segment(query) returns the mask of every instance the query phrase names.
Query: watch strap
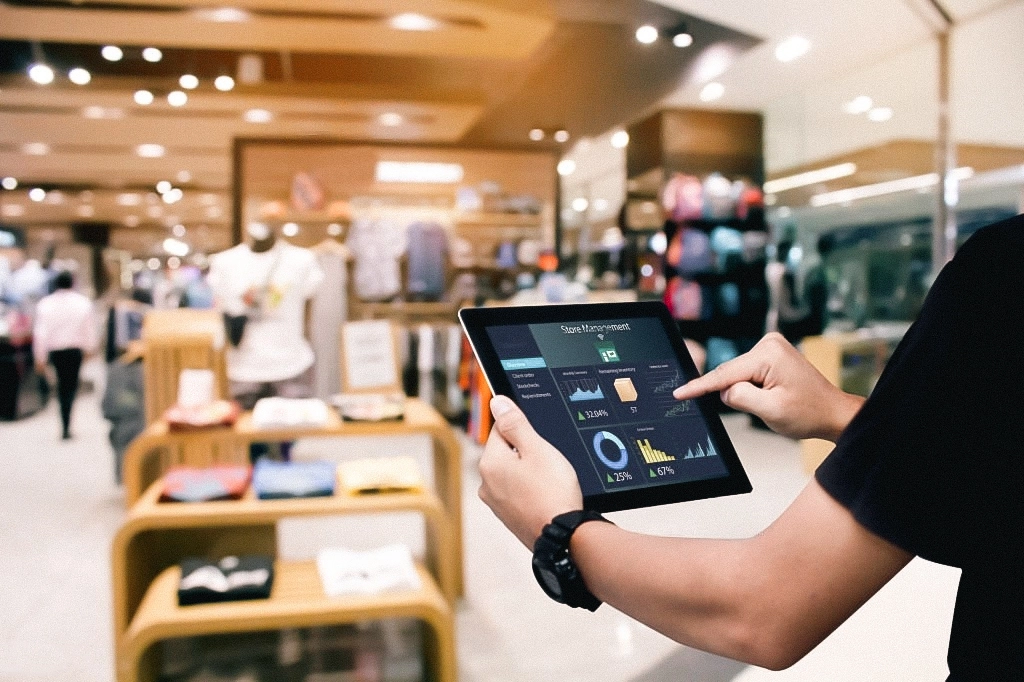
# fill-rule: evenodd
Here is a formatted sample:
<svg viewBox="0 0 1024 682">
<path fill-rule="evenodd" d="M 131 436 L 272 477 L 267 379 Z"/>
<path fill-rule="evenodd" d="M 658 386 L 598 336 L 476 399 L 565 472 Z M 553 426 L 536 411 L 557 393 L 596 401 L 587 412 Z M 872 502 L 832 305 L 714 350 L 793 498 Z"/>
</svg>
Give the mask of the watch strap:
<svg viewBox="0 0 1024 682">
<path fill-rule="evenodd" d="M 545 590 L 553 598 L 572 607 L 594 611 L 603 603 L 588 590 L 581 575 L 569 553 L 569 545 L 573 534 L 580 525 L 589 521 L 611 522 L 594 510 L 576 510 L 558 515 L 544 528 L 534 545 L 535 564 L 538 560 L 559 564 L 557 572 L 563 593 L 558 597 Z"/>
</svg>

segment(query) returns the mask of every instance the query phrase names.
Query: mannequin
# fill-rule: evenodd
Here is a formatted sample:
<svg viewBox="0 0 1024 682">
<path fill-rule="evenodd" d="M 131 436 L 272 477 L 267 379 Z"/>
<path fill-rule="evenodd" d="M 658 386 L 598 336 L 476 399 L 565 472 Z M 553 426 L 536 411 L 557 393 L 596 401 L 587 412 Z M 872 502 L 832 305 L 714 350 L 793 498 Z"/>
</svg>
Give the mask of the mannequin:
<svg viewBox="0 0 1024 682">
<path fill-rule="evenodd" d="M 208 280 L 218 309 L 233 316 L 245 315 L 247 319 L 239 344 L 228 351 L 228 373 L 232 395 L 249 409 L 259 398 L 268 396 L 305 397 L 310 396 L 309 371 L 314 362 L 314 354 L 308 340 L 309 302 L 324 278 L 313 252 L 280 240 L 265 223 L 250 223 L 246 228 L 249 241 L 212 256 Z"/>
</svg>

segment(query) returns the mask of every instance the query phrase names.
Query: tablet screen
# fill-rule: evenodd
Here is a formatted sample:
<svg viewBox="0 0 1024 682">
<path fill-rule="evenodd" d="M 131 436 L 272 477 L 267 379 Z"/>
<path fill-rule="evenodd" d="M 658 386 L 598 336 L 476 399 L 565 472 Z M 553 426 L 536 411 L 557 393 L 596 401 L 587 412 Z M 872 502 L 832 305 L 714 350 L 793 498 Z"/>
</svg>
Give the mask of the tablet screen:
<svg viewBox="0 0 1024 682">
<path fill-rule="evenodd" d="M 585 498 L 620 491 L 728 477 L 731 471 L 721 455 L 722 445 L 695 401 L 676 401 L 672 390 L 686 382 L 687 377 L 660 319 L 655 316 L 581 321 L 491 325 L 485 330 L 516 401 L 538 433 L 560 450 L 574 465 Z"/>
</svg>

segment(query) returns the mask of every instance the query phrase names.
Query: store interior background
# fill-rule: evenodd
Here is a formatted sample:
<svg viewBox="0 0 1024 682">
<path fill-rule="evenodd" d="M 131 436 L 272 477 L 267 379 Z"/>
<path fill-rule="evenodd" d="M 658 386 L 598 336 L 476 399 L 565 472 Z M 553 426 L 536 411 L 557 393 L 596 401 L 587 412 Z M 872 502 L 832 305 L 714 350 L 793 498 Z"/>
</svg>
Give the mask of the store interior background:
<svg viewBox="0 0 1024 682">
<path fill-rule="evenodd" d="M 234 244 L 249 218 L 296 224 L 295 243 L 311 245 L 331 236 L 350 208 L 325 208 L 303 216 L 265 206 L 288 198 L 288 186 L 270 197 L 258 180 L 283 166 L 246 168 L 246 154 L 264 145 L 290 146 L 296 172 L 325 149 L 406 160 L 411 145 L 452 157 L 489 150 L 543 159 L 541 173 L 502 168 L 507 190 L 528 178 L 550 209 L 522 225 L 483 226 L 471 243 L 530 237 L 558 250 L 563 264 L 604 266 L 632 238 L 646 244 L 655 230 L 622 231 L 619 216 L 628 201 L 642 213 L 677 158 L 712 157 L 724 163 L 746 153 L 743 140 L 700 131 L 653 147 L 642 126 L 661 112 L 760 116 L 759 183 L 853 163 L 838 177 L 767 193 L 765 217 L 770 241 L 795 240 L 790 265 L 797 277 L 816 263 L 815 243 L 822 232 L 836 235 L 838 247 L 829 258 L 842 288 L 834 293 L 837 330 L 869 327 L 886 336 L 911 320 L 919 302 L 909 290 L 930 283 L 937 188 L 936 140 L 940 137 L 940 42 L 936 34 L 949 27 L 949 135 L 955 150 L 957 240 L 986 223 L 1021 212 L 1024 201 L 1024 130 L 1017 112 L 1024 97 L 1024 1 L 940 0 L 945 17 L 927 0 L 860 0 L 844 3 L 675 0 L 558 1 L 239 1 L 221 15 L 196 2 L 44 2 L 0 1 L 0 224 L 21 229 L 17 242 L 0 246 L 12 262 L 49 255 L 77 264 L 88 293 L 96 271 L 163 271 L 169 261 L 203 266 L 205 256 Z M 958 572 L 917 560 L 828 641 L 793 669 L 775 674 L 685 650 L 606 607 L 593 616 L 551 605 L 535 586 L 526 554 L 475 498 L 477 443 L 463 437 L 467 594 L 456 615 L 461 680 L 699 680 L 941 679 Z M 0 629 L 0 680 L 113 679 L 108 547 L 126 512 L 110 474 L 110 453 L 95 391 L 76 406 L 84 425 L 74 443 L 57 446 L 54 409 L 0 425 L 0 438 L 9 452 L 12 485 L 1 503 L 0 603 L 13 605 Z M 621 524 L 653 533 L 740 536 L 755 533 L 780 512 L 808 478 L 801 446 L 752 428 L 739 414 L 725 417 L 754 483 L 755 495 L 621 514 Z M 331 534 L 362 537 L 391 527 L 368 519 L 363 525 L 295 525 L 284 548 L 297 554 Z M 445 20 L 430 30 L 397 30 L 388 19 L 409 11 Z M 47 61 L 57 71 L 53 84 L 33 83 L 25 71 L 33 61 Z M 806 39 L 806 52 L 782 62 L 776 49 L 795 36 Z M 866 199 L 832 193 L 910 179 Z M 634 31 L 648 22 L 664 32 L 652 45 L 638 43 Z M 684 25 L 693 33 L 693 45 L 676 48 L 666 33 Z M 360 190 L 419 200 L 417 192 L 371 184 Z M 112 63 L 99 56 L 104 44 L 124 47 L 124 59 Z M 68 81 L 71 67 L 88 67 L 92 80 L 81 86 Z M 615 282 L 597 273 L 589 288 L 616 291 Z M 182 89 L 177 80 L 187 71 L 199 77 L 199 88 Z M 184 106 L 172 106 L 165 98 L 175 89 L 187 93 Z M 159 63 L 140 57 L 146 45 L 163 50 Z M 134 94 L 144 88 L 156 95 L 153 104 L 138 104 Z M 212 79 L 232 75 L 235 87 L 221 92 Z M 99 391 L 102 363 L 89 368 Z M 181 192 L 157 193 L 162 180 Z"/>
</svg>

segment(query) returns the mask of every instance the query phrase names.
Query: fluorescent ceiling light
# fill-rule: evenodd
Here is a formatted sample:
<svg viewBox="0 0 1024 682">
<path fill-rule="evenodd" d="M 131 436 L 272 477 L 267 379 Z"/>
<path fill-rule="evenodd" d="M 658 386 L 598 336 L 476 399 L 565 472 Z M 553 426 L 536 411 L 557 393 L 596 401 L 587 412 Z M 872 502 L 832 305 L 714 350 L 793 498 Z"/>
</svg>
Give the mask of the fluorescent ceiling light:
<svg viewBox="0 0 1024 682">
<path fill-rule="evenodd" d="M 459 163 L 379 161 L 376 165 L 375 172 L 376 182 L 416 183 L 431 183 L 448 184 L 460 182 L 464 175 L 464 167 Z"/>
<path fill-rule="evenodd" d="M 162 51 L 154 47 L 147 47 L 142 50 L 142 56 L 145 61 L 153 63 L 160 62 L 163 56 Z"/>
<path fill-rule="evenodd" d="M 718 82 L 714 81 L 706 84 L 702 89 L 699 95 L 700 101 L 708 102 L 716 100 L 722 97 L 725 91 L 725 86 Z"/>
<path fill-rule="evenodd" d="M 28 193 L 29 199 L 34 202 L 42 202 L 46 197 L 46 192 L 41 188 L 36 187 L 31 189 Z"/>
<path fill-rule="evenodd" d="M 637 41 L 643 44 L 652 44 L 658 39 L 659 33 L 658 29 L 651 25 L 644 25 L 636 29 L 635 36 Z"/>
<path fill-rule="evenodd" d="M 41 85 L 47 85 L 53 82 L 55 75 L 53 69 L 48 65 L 40 63 L 35 63 L 30 66 L 28 70 L 28 77 L 34 82 Z"/>
<path fill-rule="evenodd" d="M 142 106 L 147 106 L 153 103 L 154 99 L 153 93 L 147 90 L 139 90 L 134 93 L 133 98 L 136 103 Z"/>
<path fill-rule="evenodd" d="M 610 139 L 610 143 L 612 147 L 619 149 L 625 148 L 629 142 L 629 133 L 623 130 L 618 130 L 611 135 Z"/>
<path fill-rule="evenodd" d="M 574 173 L 576 169 L 576 163 L 571 159 L 562 159 L 557 165 L 557 173 L 562 176 L 568 176 Z"/>
<path fill-rule="evenodd" d="M 234 88 L 235 82 L 231 76 L 226 75 L 222 75 L 215 78 L 214 85 L 217 90 L 224 92 L 232 90 Z"/>
<path fill-rule="evenodd" d="M 165 155 L 165 149 L 162 145 L 156 144 L 148 143 L 138 145 L 135 150 L 137 155 L 143 158 L 159 158 Z"/>
<path fill-rule="evenodd" d="M 923 175 L 913 176 L 896 180 L 866 185 L 814 195 L 810 200 L 811 206 L 818 207 L 849 202 L 856 200 L 905 191 L 927 189 L 940 183 L 938 173 L 929 173 Z M 960 167 L 952 171 L 951 176 L 957 180 L 963 180 L 972 176 L 974 172 L 972 167 Z"/>
<path fill-rule="evenodd" d="M 170 105 L 174 107 L 180 107 L 185 105 L 189 99 L 187 95 L 184 91 L 176 90 L 168 93 L 167 100 Z"/>
<path fill-rule="evenodd" d="M 179 84 L 182 88 L 187 89 L 194 89 L 198 87 L 199 81 L 198 77 L 192 74 L 183 74 L 179 79 Z"/>
<path fill-rule="evenodd" d="M 104 119 L 111 120 L 116 120 L 124 117 L 124 110 L 119 108 L 109 107 L 104 107 L 96 105 L 91 105 L 83 108 L 81 113 L 83 117 L 96 120 Z"/>
<path fill-rule="evenodd" d="M 771 180 L 764 183 L 763 189 L 766 194 L 772 194 L 796 188 L 849 176 L 856 172 L 858 166 L 851 162 L 831 166 L 800 173 Z"/>
<path fill-rule="evenodd" d="M 430 31 L 437 30 L 442 25 L 439 21 L 430 17 L 416 13 L 401 13 L 390 18 L 388 22 L 392 29 L 407 31 Z"/>
<path fill-rule="evenodd" d="M 115 62 L 120 61 L 123 57 L 123 52 L 121 48 L 113 45 L 106 45 L 101 50 L 102 57 L 108 61 Z"/>
<path fill-rule="evenodd" d="M 212 22 L 221 23 L 241 23 L 249 20 L 252 18 L 250 13 L 243 9 L 232 7 L 222 7 L 220 8 L 198 8 L 193 11 L 194 16 L 199 19 Z"/>
<path fill-rule="evenodd" d="M 860 95 L 843 104 L 843 110 L 847 113 L 857 115 L 868 112 L 873 106 L 873 101 L 871 97 L 864 95 Z"/>
<path fill-rule="evenodd" d="M 78 67 L 71 69 L 68 73 L 68 77 L 71 82 L 77 85 L 87 85 L 91 80 L 91 75 L 89 71 L 83 68 Z"/>
<path fill-rule="evenodd" d="M 48 154 L 51 149 L 48 144 L 40 142 L 25 143 L 21 149 L 23 154 L 35 156 L 43 156 Z"/>
<path fill-rule="evenodd" d="M 253 108 L 245 111 L 243 115 L 244 120 L 249 123 L 260 124 L 265 124 L 271 122 L 273 119 L 273 114 L 269 110 L 258 108 Z"/>
<path fill-rule="evenodd" d="M 781 42 L 775 47 L 775 55 L 778 60 L 785 63 L 792 61 L 806 54 L 809 50 L 811 46 L 810 41 L 800 36 L 793 36 Z"/>
<path fill-rule="evenodd" d="M 23 216 L 25 213 L 25 207 L 20 204 L 4 204 L 0 213 L 5 217 L 15 218 Z"/>
<path fill-rule="evenodd" d="M 380 124 L 387 127 L 394 127 L 399 126 L 405 121 L 402 115 L 395 112 L 385 112 L 380 114 L 377 119 Z"/>
<path fill-rule="evenodd" d="M 893 116 L 893 109 L 889 107 L 877 107 L 870 109 L 867 113 L 867 117 L 870 121 L 877 122 L 884 122 L 890 120 Z"/>
<path fill-rule="evenodd" d="M 3 178 L 0 184 L 5 190 L 13 190 L 17 188 L 18 184 L 17 179 L 11 176 L 8 176 Z"/>
</svg>

